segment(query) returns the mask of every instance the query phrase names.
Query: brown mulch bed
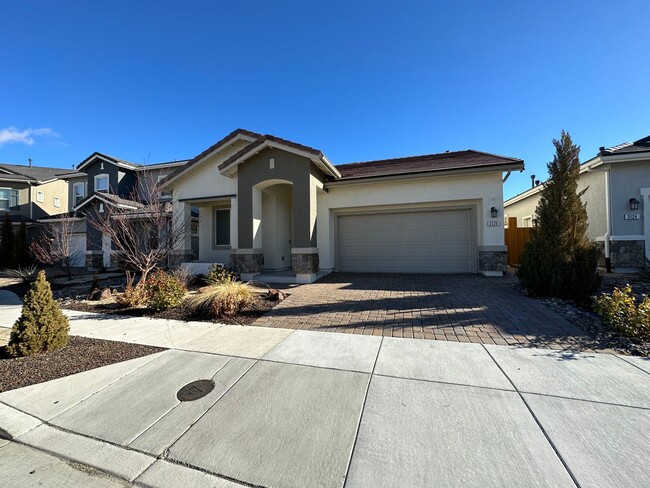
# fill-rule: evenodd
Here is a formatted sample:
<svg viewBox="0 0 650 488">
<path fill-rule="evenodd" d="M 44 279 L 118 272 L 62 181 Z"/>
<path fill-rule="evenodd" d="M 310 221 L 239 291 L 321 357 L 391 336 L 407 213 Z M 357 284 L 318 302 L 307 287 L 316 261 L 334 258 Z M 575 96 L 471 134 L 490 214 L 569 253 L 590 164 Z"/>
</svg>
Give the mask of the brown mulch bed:
<svg viewBox="0 0 650 488">
<path fill-rule="evenodd" d="M 198 320 L 235 325 L 247 325 L 251 324 L 275 306 L 279 302 L 274 302 L 261 297 L 258 297 L 252 304 L 239 312 L 236 316 L 214 318 L 190 313 L 187 309 L 181 308 L 176 308 L 163 311 L 157 311 L 146 308 L 122 308 L 113 303 L 105 304 L 88 301 L 64 301 L 60 303 L 62 308 L 86 312 L 92 312 L 108 314 L 135 316 L 144 316 L 148 317 L 190 321 Z"/>
<path fill-rule="evenodd" d="M 0 347 L 0 392 L 48 381 L 100 367 L 164 351 L 164 348 L 87 338 L 76 336 L 70 336 L 69 344 L 62 349 L 54 352 L 37 354 L 20 358 L 9 358 L 4 347 Z"/>
</svg>

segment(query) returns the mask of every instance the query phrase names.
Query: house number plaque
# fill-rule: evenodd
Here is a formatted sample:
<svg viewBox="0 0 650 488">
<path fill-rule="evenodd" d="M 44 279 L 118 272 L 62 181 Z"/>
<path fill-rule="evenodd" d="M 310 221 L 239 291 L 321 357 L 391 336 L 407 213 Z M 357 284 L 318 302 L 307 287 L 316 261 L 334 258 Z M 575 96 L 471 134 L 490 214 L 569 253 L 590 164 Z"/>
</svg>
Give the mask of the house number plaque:
<svg viewBox="0 0 650 488">
<path fill-rule="evenodd" d="M 624 220 L 640 220 L 640 214 L 624 214 Z"/>
<path fill-rule="evenodd" d="M 487 221 L 487 226 L 490 227 L 495 227 L 500 225 L 500 221 L 498 220 L 491 220 Z"/>
</svg>

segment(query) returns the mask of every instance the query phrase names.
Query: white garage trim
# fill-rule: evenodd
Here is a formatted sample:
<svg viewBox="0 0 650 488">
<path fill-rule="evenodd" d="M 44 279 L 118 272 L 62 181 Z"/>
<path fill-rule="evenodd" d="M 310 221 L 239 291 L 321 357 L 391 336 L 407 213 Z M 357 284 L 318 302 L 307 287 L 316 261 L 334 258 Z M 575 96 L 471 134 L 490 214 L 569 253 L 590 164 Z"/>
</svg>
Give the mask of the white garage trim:
<svg viewBox="0 0 650 488">
<path fill-rule="evenodd" d="M 350 212 L 344 210 L 336 216 L 336 269 L 341 271 L 362 272 L 445 273 L 475 273 L 477 269 L 476 211 L 474 206 L 450 208 L 440 207 L 386 209 L 382 211 Z"/>
</svg>

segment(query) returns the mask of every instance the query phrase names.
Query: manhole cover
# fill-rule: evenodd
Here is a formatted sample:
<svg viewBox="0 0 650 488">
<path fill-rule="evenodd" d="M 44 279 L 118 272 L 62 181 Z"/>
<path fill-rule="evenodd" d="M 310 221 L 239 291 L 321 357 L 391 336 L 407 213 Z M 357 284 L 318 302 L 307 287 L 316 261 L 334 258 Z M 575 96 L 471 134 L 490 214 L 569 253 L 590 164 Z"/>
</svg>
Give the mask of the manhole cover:
<svg viewBox="0 0 650 488">
<path fill-rule="evenodd" d="M 181 388 L 177 393 L 177 399 L 182 402 L 197 400 L 205 396 L 214 389 L 215 383 L 211 380 L 204 379 L 191 382 Z"/>
</svg>

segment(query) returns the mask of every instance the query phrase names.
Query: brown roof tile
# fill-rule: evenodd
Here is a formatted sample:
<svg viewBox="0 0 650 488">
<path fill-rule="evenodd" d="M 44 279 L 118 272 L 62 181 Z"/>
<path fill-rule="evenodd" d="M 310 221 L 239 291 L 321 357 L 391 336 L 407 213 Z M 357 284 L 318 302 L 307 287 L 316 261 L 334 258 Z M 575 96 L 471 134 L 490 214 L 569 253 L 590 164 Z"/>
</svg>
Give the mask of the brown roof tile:
<svg viewBox="0 0 650 488">
<path fill-rule="evenodd" d="M 512 164 L 523 164 L 523 160 L 472 150 L 445 153 L 380 160 L 345 164 L 336 166 L 344 179 L 363 178 L 443 171 L 472 168 L 481 168 Z"/>
</svg>

